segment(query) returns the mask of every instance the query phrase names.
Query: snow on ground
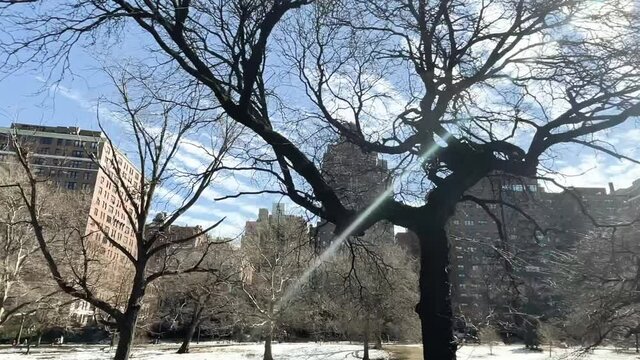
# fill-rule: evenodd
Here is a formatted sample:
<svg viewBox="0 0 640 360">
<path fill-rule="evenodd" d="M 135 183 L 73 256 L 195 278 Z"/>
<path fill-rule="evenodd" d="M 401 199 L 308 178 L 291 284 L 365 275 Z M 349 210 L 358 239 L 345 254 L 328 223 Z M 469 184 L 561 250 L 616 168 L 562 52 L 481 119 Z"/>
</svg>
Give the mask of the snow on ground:
<svg viewBox="0 0 640 360">
<path fill-rule="evenodd" d="M 198 345 L 192 344 L 190 353 L 179 355 L 175 353 L 180 344 L 165 344 L 134 347 L 131 358 L 139 360 L 167 360 L 171 359 L 190 360 L 218 359 L 229 360 L 235 360 L 262 359 L 264 345 L 256 343 L 246 344 L 202 343 Z M 357 344 L 339 343 L 274 343 L 272 349 L 274 359 L 281 360 L 353 360 L 362 358 L 362 346 Z M 61 347 L 54 347 L 32 348 L 29 356 L 24 355 L 27 349 L 0 348 L 0 359 L 5 360 L 104 360 L 112 358 L 114 351 L 103 345 L 80 346 L 66 345 Z M 389 359 L 388 353 L 382 351 L 370 350 L 370 359 Z"/>
<path fill-rule="evenodd" d="M 193 345 L 191 354 L 178 355 L 174 353 L 180 344 L 167 344 L 136 346 L 132 353 L 132 359 L 141 360 L 167 360 L 171 359 L 190 360 L 220 359 L 225 360 L 261 360 L 264 345 L 256 343 L 203 343 Z M 362 358 L 362 348 L 360 344 L 338 343 L 277 343 L 272 346 L 275 360 L 353 360 Z M 65 345 L 61 347 L 50 347 L 32 348 L 29 356 L 24 355 L 26 349 L 0 347 L 0 359 L 5 360 L 107 360 L 112 358 L 114 352 L 104 345 Z M 502 346 L 493 346 L 493 355 L 490 355 L 488 346 L 465 346 L 458 351 L 458 360 L 561 360 L 578 359 L 575 349 L 554 349 L 550 358 L 548 350 L 541 352 L 528 352 L 520 345 Z M 393 346 L 388 348 L 407 350 L 392 354 L 382 351 L 371 350 L 371 359 L 421 360 L 421 349 L 419 345 Z M 587 360 L 625 360 L 640 359 L 633 351 L 617 352 L 612 349 L 598 349 L 593 353 L 579 358 Z"/>
<path fill-rule="evenodd" d="M 526 350 L 523 345 L 509 345 L 493 346 L 493 355 L 490 355 L 489 346 L 481 345 L 483 346 L 463 346 L 457 353 L 457 360 L 477 360 L 481 359 L 492 360 L 557 360 L 568 360 L 572 359 L 589 360 L 625 360 L 640 359 L 640 356 L 631 351 L 618 352 L 614 349 L 597 349 L 591 354 L 582 354 L 576 349 L 563 349 L 553 348 L 550 356 L 548 347 L 539 352 Z"/>
</svg>

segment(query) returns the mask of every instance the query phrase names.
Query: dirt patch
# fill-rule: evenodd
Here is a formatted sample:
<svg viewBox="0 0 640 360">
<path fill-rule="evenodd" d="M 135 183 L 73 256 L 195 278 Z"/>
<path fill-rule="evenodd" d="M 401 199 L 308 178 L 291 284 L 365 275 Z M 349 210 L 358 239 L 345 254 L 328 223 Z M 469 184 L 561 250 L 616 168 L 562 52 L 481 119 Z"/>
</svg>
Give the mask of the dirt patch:
<svg viewBox="0 0 640 360">
<path fill-rule="evenodd" d="M 386 346 L 385 349 L 390 352 L 392 360 L 422 360 L 422 346 L 407 346 L 397 345 L 395 346 Z"/>
</svg>

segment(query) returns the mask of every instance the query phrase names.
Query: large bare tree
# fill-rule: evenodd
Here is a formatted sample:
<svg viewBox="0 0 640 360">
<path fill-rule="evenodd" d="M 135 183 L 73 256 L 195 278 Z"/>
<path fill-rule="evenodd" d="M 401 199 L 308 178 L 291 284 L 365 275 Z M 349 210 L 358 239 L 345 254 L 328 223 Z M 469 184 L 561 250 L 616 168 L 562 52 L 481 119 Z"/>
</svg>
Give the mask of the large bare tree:
<svg viewBox="0 0 640 360">
<path fill-rule="evenodd" d="M 141 30 L 159 62 L 167 60 L 180 67 L 184 75 L 208 89 L 226 115 L 257 134 L 254 142 L 267 145 L 266 160 L 256 163 L 280 183 L 277 189 L 311 212 L 335 224 L 338 233 L 346 229 L 358 218 L 357 210 L 345 205 L 323 176 L 314 153 L 328 134 L 338 133 L 365 151 L 386 156 L 395 169 L 410 169 L 407 181 L 396 186 L 397 192 L 349 229 L 358 233 L 382 219 L 413 230 L 421 240 L 420 312 L 425 359 L 454 359 L 456 347 L 452 332 L 449 272 L 449 246 L 445 226 L 466 191 L 484 176 L 496 172 L 535 177 L 558 145 L 587 147 L 621 159 L 629 159 L 598 139 L 597 134 L 640 114 L 635 14 L 624 0 L 609 0 L 597 5 L 587 0 L 495 1 L 447 0 L 337 1 L 290 0 L 258 1 L 245 0 L 217 1 L 82 0 L 5 6 L 2 16 L 3 30 L 11 33 L 2 40 L 6 70 L 31 63 L 52 65 L 52 74 L 61 74 L 72 65 L 70 54 L 77 45 L 103 45 L 130 26 Z"/>
<path fill-rule="evenodd" d="M 76 215 L 76 221 L 84 222 L 73 227 L 62 224 L 52 232 L 42 225 L 48 220 L 40 210 L 45 195 L 40 184 L 47 178 L 32 170 L 30 145 L 16 134 L 12 138 L 12 147 L 26 180 L 14 184 L 25 207 L 40 250 L 57 285 L 65 293 L 89 303 L 105 316 L 105 321 L 114 323 L 120 335 L 114 359 L 128 359 L 133 341 L 137 322 L 143 310 L 144 300 L 149 284 L 162 277 L 218 271 L 205 265 L 217 242 L 205 241 L 189 259 L 176 257 L 176 250 L 195 241 L 220 224 L 223 218 L 212 219 L 212 225 L 181 236 L 173 236 L 172 227 L 186 211 L 196 203 L 206 189 L 213 185 L 223 166 L 223 161 L 237 134 L 232 123 L 225 122 L 219 114 L 204 109 L 203 100 L 196 91 L 180 91 L 180 81 L 170 82 L 171 76 L 153 77 L 147 72 L 129 69 L 108 70 L 117 91 L 117 100 L 109 102 L 110 114 L 128 128 L 133 144 L 132 159 L 140 168 L 139 174 L 125 167 L 124 154 L 117 149 L 112 138 L 105 134 L 103 153 L 91 155 L 107 181 L 100 185 L 113 187 L 115 195 L 109 200 L 122 207 L 121 221 L 102 222 L 93 214 L 76 207 L 74 211 L 90 218 L 88 227 L 86 219 Z M 205 156 L 208 162 L 195 169 L 186 169 L 181 160 L 185 155 L 183 146 L 192 142 L 195 133 L 209 132 L 211 141 Z M 132 244 L 124 243 L 108 226 L 131 229 L 135 239 Z M 104 273 L 105 266 L 118 266 L 115 277 Z M 166 209 L 166 214 L 156 217 L 151 227 L 151 218 L 158 209 Z M 56 216 L 55 211 L 50 211 L 47 216 Z M 53 236 L 61 238 L 54 242 Z"/>
</svg>

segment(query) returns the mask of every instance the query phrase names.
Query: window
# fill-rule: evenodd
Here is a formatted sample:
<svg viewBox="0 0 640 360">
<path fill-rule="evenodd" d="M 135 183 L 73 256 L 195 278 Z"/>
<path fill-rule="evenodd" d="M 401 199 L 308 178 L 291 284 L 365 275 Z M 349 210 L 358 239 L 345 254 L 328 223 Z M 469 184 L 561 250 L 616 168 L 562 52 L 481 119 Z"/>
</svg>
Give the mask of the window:
<svg viewBox="0 0 640 360">
<path fill-rule="evenodd" d="M 75 140 L 73 143 L 73 144 L 75 147 L 79 147 L 81 146 L 81 142 L 79 140 Z"/>
<path fill-rule="evenodd" d="M 460 224 L 460 221 L 456 219 L 457 220 L 453 220 L 453 224 L 458 225 Z"/>
<path fill-rule="evenodd" d="M 537 185 L 528 185 L 528 188 L 530 192 L 537 192 Z"/>
<path fill-rule="evenodd" d="M 77 161 L 71 161 L 70 166 L 70 167 L 75 168 L 80 168 L 81 166 L 81 162 L 76 160 Z"/>
<path fill-rule="evenodd" d="M 89 190 L 90 186 L 90 184 L 84 183 L 82 185 L 82 190 Z"/>
<path fill-rule="evenodd" d="M 86 171 L 83 175 L 84 180 L 90 180 L 91 176 L 91 173 L 87 172 Z"/>
<path fill-rule="evenodd" d="M 62 139 L 57 139 L 57 145 L 61 146 L 64 145 L 64 140 Z"/>
<path fill-rule="evenodd" d="M 470 226 L 474 225 L 474 221 L 472 220 L 465 220 L 464 223 L 464 225 L 469 226 Z"/>
<path fill-rule="evenodd" d="M 40 151 L 41 154 L 46 155 L 49 153 L 49 148 L 42 148 Z"/>
<path fill-rule="evenodd" d="M 66 184 L 66 188 L 71 190 L 75 190 L 77 185 L 77 183 L 75 182 L 67 182 Z"/>
<path fill-rule="evenodd" d="M 84 152 L 80 150 L 75 150 L 73 151 L 72 152 L 72 156 L 77 157 L 83 157 Z"/>
<path fill-rule="evenodd" d="M 78 173 L 75 171 L 69 171 L 67 175 L 70 178 L 75 178 L 73 179 L 77 178 Z"/>
<path fill-rule="evenodd" d="M 42 139 L 41 137 L 40 143 L 43 144 L 51 144 L 53 143 L 53 139 L 48 137 L 43 137 Z"/>
</svg>

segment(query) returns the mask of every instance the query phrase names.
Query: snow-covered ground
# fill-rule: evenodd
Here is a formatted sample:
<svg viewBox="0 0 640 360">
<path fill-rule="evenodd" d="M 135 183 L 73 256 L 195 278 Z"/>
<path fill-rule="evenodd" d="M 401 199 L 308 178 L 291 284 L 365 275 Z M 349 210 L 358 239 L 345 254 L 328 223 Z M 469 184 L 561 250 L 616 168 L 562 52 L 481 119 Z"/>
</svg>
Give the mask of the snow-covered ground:
<svg viewBox="0 0 640 360">
<path fill-rule="evenodd" d="M 183 360 L 201 360 L 208 359 L 237 360 L 262 359 L 263 345 L 254 343 L 244 344 L 210 343 L 193 344 L 191 354 L 175 355 L 178 344 L 170 344 L 150 345 L 135 347 L 132 354 L 132 359 L 147 360 L 157 359 L 162 360 L 176 359 Z M 362 358 L 362 348 L 360 344 L 337 343 L 277 343 L 272 346 L 275 360 L 353 360 Z M 61 347 L 53 347 L 32 348 L 29 356 L 24 355 L 25 349 L 0 347 L 0 360 L 107 360 L 113 356 L 113 351 L 104 346 L 82 346 L 66 345 Z M 495 360 L 522 360 L 577 359 L 575 350 L 554 349 L 550 359 L 548 350 L 544 352 L 533 352 L 525 351 L 522 346 L 493 346 L 493 355 L 490 355 L 488 346 L 465 346 L 458 351 L 458 360 L 474 360 L 478 359 Z M 579 358 L 590 360 L 623 360 L 640 359 L 638 355 L 630 351 L 620 353 L 610 349 L 598 349 L 594 353 Z M 389 347 L 389 348 L 408 350 L 397 354 L 399 360 L 421 360 L 419 345 Z M 385 351 L 370 350 L 371 359 L 394 359 L 393 355 Z"/>
<path fill-rule="evenodd" d="M 176 355 L 179 344 L 165 344 L 134 347 L 132 354 L 132 359 L 147 360 L 167 360 L 171 359 L 190 360 L 218 359 L 233 360 L 261 359 L 264 349 L 264 345 L 255 343 L 247 344 L 201 343 L 192 345 L 190 354 Z M 275 343 L 272 348 L 274 359 L 283 360 L 299 359 L 304 360 L 353 360 L 362 358 L 362 345 L 343 343 L 325 343 L 321 344 L 313 343 Z M 61 347 L 31 348 L 30 356 L 25 356 L 26 349 L 0 348 L 0 359 L 5 360 L 95 360 L 103 360 L 112 359 L 113 351 L 104 346 L 80 346 L 66 345 Z M 371 350 L 370 355 L 371 359 L 389 359 L 389 355 L 384 351 Z"/>
</svg>

